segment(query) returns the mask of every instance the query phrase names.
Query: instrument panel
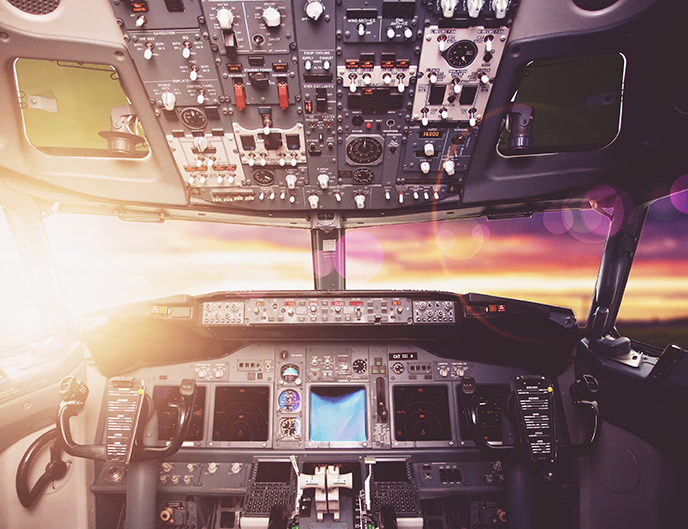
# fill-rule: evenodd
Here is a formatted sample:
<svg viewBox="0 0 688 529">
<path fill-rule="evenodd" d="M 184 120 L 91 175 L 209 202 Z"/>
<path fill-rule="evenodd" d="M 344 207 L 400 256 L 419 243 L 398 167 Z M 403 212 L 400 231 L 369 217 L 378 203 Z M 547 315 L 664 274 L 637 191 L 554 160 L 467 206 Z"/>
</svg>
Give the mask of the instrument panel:
<svg viewBox="0 0 688 529">
<path fill-rule="evenodd" d="M 147 393 L 152 397 L 160 426 L 159 441 L 169 440 L 176 417 L 165 407 L 178 391 L 176 384 L 184 378 L 195 378 L 198 391 L 192 414 L 192 423 L 184 446 L 202 448 L 299 449 L 350 448 L 392 450 L 396 448 L 472 446 L 471 438 L 461 419 L 463 411 L 458 386 L 463 376 L 472 376 L 479 380 L 485 404 L 481 421 L 494 442 L 501 442 L 500 414 L 517 370 L 472 362 L 443 359 L 412 345 L 352 342 L 313 343 L 303 342 L 251 344 L 229 356 L 209 362 L 196 362 L 149 369 L 131 375 L 142 378 Z"/>
<path fill-rule="evenodd" d="M 329 212 L 430 207 L 443 201 L 461 202 L 463 183 L 516 9 L 516 0 L 485 2 L 378 0 L 359 2 L 336 0 L 247 0 L 239 1 L 195 0 L 183 2 L 125 2 L 111 0 L 111 5 L 191 202 L 239 210 Z"/>
</svg>

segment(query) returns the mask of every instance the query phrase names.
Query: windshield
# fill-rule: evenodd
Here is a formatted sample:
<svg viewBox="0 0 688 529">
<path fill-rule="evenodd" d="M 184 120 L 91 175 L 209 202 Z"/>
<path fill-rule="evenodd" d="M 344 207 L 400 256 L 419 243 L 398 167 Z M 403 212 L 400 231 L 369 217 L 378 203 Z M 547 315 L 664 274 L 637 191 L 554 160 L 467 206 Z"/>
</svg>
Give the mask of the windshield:
<svg viewBox="0 0 688 529">
<path fill-rule="evenodd" d="M 169 221 L 159 224 L 124 222 L 116 218 L 57 214 L 47 219 L 45 223 L 70 310 L 78 326 L 84 314 L 107 307 L 183 293 L 193 295 L 222 290 L 254 290 L 259 292 L 313 289 L 313 269 L 308 230 L 238 226 L 215 223 L 196 223 Z M 360 229 L 346 232 L 346 285 L 348 290 L 392 289 L 442 290 L 457 292 L 478 292 L 571 307 L 581 323 L 586 319 L 608 222 L 594 211 L 576 212 L 566 211 L 541 214 L 532 218 L 492 221 L 482 220 L 461 220 Z"/>
</svg>

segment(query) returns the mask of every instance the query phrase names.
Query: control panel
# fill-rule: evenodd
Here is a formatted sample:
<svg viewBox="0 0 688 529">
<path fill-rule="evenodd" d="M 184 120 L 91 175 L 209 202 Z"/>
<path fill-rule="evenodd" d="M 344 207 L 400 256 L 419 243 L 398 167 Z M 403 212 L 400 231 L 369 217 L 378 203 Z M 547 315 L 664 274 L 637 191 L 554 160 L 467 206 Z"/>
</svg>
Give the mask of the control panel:
<svg viewBox="0 0 688 529">
<path fill-rule="evenodd" d="M 242 300 L 235 297 L 204 302 L 202 309 L 202 324 L 210 326 L 272 324 L 386 324 L 406 325 L 417 324 L 452 324 L 456 322 L 456 302 L 446 299 L 395 297 L 351 297 L 347 296 L 335 297 L 298 297 L 255 298 Z"/>
<path fill-rule="evenodd" d="M 435 0 L 427 3 L 408 0 L 370 0 L 364 3 L 345 0 L 198 0 L 154 2 L 111 1 L 112 7 L 184 183 L 190 201 L 228 209 L 311 213 L 428 208 L 446 199 L 460 203 L 463 183 L 517 6 L 516 0 Z"/>
</svg>

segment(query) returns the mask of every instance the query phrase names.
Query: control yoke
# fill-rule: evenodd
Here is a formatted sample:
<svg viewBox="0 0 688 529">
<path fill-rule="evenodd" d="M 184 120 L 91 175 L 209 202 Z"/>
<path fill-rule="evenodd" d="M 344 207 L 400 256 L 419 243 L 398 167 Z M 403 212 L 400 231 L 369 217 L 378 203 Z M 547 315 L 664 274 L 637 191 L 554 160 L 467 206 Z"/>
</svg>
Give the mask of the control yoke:
<svg viewBox="0 0 688 529">
<path fill-rule="evenodd" d="M 534 375 L 518 377 L 515 382 L 515 391 L 508 400 L 507 408 L 511 410 L 518 426 L 520 437 L 520 443 L 512 445 L 498 445 L 489 443 L 482 434 L 478 425 L 478 408 L 480 404 L 476 394 L 477 388 L 475 380 L 471 377 L 463 377 L 461 385 L 465 413 L 470 431 L 477 448 L 484 453 L 502 458 L 523 457 L 524 449 L 530 462 L 552 463 L 559 457 L 580 457 L 592 453 L 598 443 L 600 426 L 598 405 L 595 398 L 600 386 L 592 375 L 586 375 L 572 385 L 569 390 L 574 406 L 584 412 L 589 420 L 587 438 L 581 444 L 567 445 L 558 445 L 556 441 L 556 432 L 554 418 L 554 387 L 545 377 Z"/>
<path fill-rule="evenodd" d="M 179 450 L 187 434 L 191 418 L 191 413 L 196 391 L 195 381 L 191 379 L 182 380 L 179 390 L 179 400 L 168 403 L 170 408 L 177 410 L 177 422 L 171 442 L 162 447 L 144 446 L 141 441 L 142 423 L 145 423 L 148 408 L 142 383 L 139 379 L 131 377 L 114 377 L 109 380 L 106 389 L 107 410 L 106 425 L 106 443 L 97 445 L 82 445 L 74 442 L 70 426 L 70 419 L 82 410 L 89 392 L 87 386 L 73 377 L 69 375 L 60 382 L 60 392 L 63 402 L 58 410 L 57 430 L 65 452 L 73 456 L 89 459 L 117 462 L 128 464 L 133 461 L 142 461 L 167 458 Z"/>
</svg>

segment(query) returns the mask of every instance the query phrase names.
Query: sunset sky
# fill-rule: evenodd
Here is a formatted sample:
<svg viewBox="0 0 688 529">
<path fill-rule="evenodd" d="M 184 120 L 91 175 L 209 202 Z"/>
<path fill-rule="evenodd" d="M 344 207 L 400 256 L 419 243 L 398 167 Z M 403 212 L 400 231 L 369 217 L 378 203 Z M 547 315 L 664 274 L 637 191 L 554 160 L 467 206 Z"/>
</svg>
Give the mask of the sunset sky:
<svg viewBox="0 0 688 529">
<path fill-rule="evenodd" d="M 347 289 L 430 289 L 462 293 L 477 292 L 571 307 L 579 320 L 586 321 L 609 221 L 597 213 L 590 210 L 546 213 L 533 218 L 504 221 L 468 220 L 362 229 L 347 232 Z M 181 293 L 192 295 L 222 290 L 256 290 L 313 289 L 309 231 L 302 230 L 169 221 L 162 224 L 127 223 L 114 218 L 54 214 L 45 223 L 71 314 L 78 323 L 85 313 L 103 308 Z M 664 319 L 688 315 L 688 217 L 686 203 L 666 200 L 655 204 L 648 219 L 620 316 L 627 319 Z M 5 287 L 5 292 L 25 295 L 22 284 L 13 278 Z M 18 329 L 37 317 L 35 312 L 20 311 L 26 321 L 13 324 Z M 8 311 L 5 317 L 16 318 L 17 311 Z"/>
</svg>

